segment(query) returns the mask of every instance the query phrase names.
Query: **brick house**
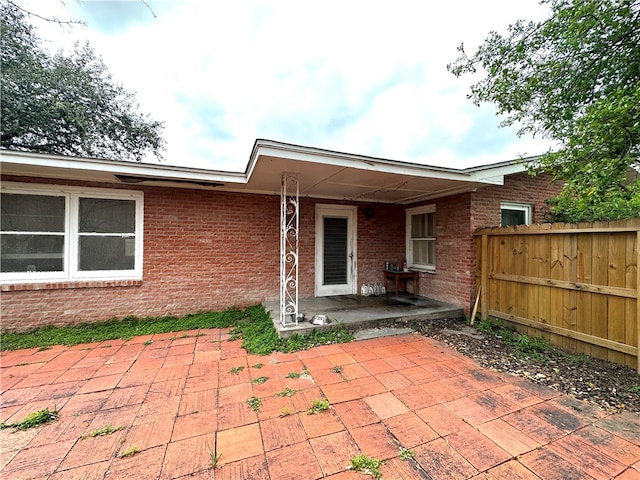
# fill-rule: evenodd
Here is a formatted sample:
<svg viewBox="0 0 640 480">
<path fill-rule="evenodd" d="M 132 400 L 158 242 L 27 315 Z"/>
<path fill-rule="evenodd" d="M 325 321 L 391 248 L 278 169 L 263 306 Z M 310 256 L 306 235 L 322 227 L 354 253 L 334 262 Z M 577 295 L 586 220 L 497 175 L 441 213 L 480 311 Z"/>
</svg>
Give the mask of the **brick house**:
<svg viewBox="0 0 640 480">
<path fill-rule="evenodd" d="M 398 265 L 406 259 L 409 267 L 419 272 L 420 294 L 469 309 L 473 302 L 475 249 L 472 233 L 478 227 L 539 222 L 544 201 L 560 191 L 546 175 L 531 177 L 522 162 L 512 161 L 462 170 L 418 165 L 257 139 L 245 172 L 224 172 L 172 166 L 2 151 L 2 216 L 1 287 L 2 331 L 22 331 L 46 325 L 59 325 L 132 316 L 176 315 L 277 300 L 281 293 L 282 207 L 286 202 L 282 192 L 283 173 L 296 184 L 297 216 L 297 286 L 300 297 L 359 293 L 362 284 L 381 282 L 386 260 Z"/>
</svg>

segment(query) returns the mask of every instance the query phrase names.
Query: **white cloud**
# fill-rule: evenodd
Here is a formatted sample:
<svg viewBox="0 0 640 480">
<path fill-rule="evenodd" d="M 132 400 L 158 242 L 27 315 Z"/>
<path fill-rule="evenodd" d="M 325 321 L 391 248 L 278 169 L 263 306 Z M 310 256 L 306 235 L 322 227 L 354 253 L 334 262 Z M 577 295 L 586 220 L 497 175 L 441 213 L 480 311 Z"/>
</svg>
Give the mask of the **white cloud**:
<svg viewBox="0 0 640 480">
<path fill-rule="evenodd" d="M 399 160 L 459 167 L 511 159 L 522 153 L 537 154 L 547 149 L 546 143 L 517 138 L 513 130 L 497 131 L 499 119 L 492 117 L 493 106 L 473 107 L 465 97 L 472 78 L 457 79 L 446 71 L 446 65 L 457 58 L 456 46 L 463 42 L 471 52 L 492 29 L 502 31 L 519 18 L 542 19 L 546 11 L 533 0 L 503 0 L 431 2 L 409 1 L 388 2 L 328 1 L 313 4 L 298 1 L 264 2 L 147 1 L 150 11 L 140 1 L 86 1 L 65 7 L 57 2 L 30 2 L 34 11 L 88 21 L 88 27 L 74 27 L 69 34 L 55 26 L 38 23 L 40 35 L 58 45 L 70 45 L 74 40 L 87 38 L 119 82 L 136 93 L 142 111 L 166 123 L 167 162 L 217 169 L 243 170 L 256 137 Z"/>
</svg>

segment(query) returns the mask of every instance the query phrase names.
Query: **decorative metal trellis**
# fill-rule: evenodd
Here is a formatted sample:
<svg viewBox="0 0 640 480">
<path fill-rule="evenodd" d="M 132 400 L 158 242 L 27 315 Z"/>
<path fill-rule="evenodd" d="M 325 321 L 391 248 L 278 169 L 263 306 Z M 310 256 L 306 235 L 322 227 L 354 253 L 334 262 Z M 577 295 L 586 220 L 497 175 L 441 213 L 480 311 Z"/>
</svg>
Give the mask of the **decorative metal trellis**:
<svg viewBox="0 0 640 480">
<path fill-rule="evenodd" d="M 298 174 L 283 172 L 281 182 L 281 218 L 280 241 L 280 322 L 285 327 L 288 316 L 297 326 L 298 300 L 298 269 L 299 233 L 299 191 Z"/>
</svg>

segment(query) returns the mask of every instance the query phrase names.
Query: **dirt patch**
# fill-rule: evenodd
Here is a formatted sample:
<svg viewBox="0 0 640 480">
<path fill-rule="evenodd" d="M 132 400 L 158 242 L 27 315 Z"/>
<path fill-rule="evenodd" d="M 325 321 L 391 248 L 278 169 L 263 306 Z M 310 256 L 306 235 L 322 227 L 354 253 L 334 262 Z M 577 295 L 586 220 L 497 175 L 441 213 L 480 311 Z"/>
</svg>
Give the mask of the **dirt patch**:
<svg viewBox="0 0 640 480">
<path fill-rule="evenodd" d="M 413 325 L 414 329 L 426 336 L 439 340 L 457 351 L 474 359 L 483 366 L 492 370 L 511 374 L 527 378 L 538 384 L 547 386 L 581 400 L 596 404 L 609 410 L 627 410 L 640 413 L 640 375 L 631 368 L 581 355 L 576 355 L 555 347 L 549 346 L 539 353 L 534 355 L 524 354 L 495 335 L 484 333 L 466 325 L 462 319 L 437 319 L 425 324 Z"/>
</svg>

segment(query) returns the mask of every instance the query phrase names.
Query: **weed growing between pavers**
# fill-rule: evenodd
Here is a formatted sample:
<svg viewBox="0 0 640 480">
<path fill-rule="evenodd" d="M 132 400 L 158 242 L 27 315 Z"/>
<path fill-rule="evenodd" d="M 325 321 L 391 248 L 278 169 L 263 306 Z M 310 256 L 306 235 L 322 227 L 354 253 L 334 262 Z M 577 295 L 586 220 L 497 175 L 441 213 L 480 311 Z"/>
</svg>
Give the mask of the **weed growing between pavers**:
<svg viewBox="0 0 640 480">
<path fill-rule="evenodd" d="M 399 458 L 402 460 L 406 461 L 414 458 L 415 455 L 413 451 L 404 447 L 401 446 L 399 449 Z"/>
<path fill-rule="evenodd" d="M 251 380 L 251 383 L 257 384 L 261 384 L 265 383 L 268 379 L 268 377 L 264 376 L 263 376 Z"/>
<path fill-rule="evenodd" d="M 120 458 L 125 458 L 130 457 L 140 452 L 141 452 L 141 450 L 138 446 L 134 445 L 126 449 L 120 456 Z"/>
<path fill-rule="evenodd" d="M 279 392 L 277 392 L 276 391 L 275 396 L 280 397 L 291 397 L 298 391 L 287 387 L 286 388 Z"/>
<path fill-rule="evenodd" d="M 327 398 L 324 398 L 320 399 L 315 399 L 312 401 L 312 405 L 311 407 L 307 412 L 309 415 L 316 414 L 326 410 L 330 407 L 330 404 Z"/>
<path fill-rule="evenodd" d="M 350 465 L 346 468 L 369 475 L 375 479 L 381 479 L 382 475 L 380 468 L 384 463 L 384 462 L 373 457 L 369 457 L 364 454 L 360 454 L 351 458 Z"/>
<path fill-rule="evenodd" d="M 108 424 L 103 427 L 99 429 L 94 430 L 86 434 L 81 437 L 82 439 L 91 438 L 99 436 L 103 436 L 112 434 L 125 428 L 124 426 L 119 426 L 115 427 L 109 424 Z"/>
<path fill-rule="evenodd" d="M 232 367 L 229 371 L 229 373 L 236 375 L 238 375 L 244 368 L 244 366 L 234 366 L 236 367 Z"/>
<path fill-rule="evenodd" d="M 212 449 L 208 443 L 205 445 L 209 452 L 210 458 L 210 466 L 214 469 L 218 468 L 220 457 L 221 459 L 222 454 L 217 452 Z"/>
<path fill-rule="evenodd" d="M 20 422 L 12 424 L 6 424 L 4 423 L 0 424 L 0 429 L 13 428 L 20 430 L 26 430 L 41 425 L 55 421 L 59 418 L 59 410 L 55 407 L 52 411 L 47 408 L 34 412 L 30 413 Z"/>
<path fill-rule="evenodd" d="M 286 417 L 292 415 L 293 412 L 292 412 L 290 407 L 288 406 L 284 406 L 286 407 L 283 407 L 280 414 L 279 415 L 280 418 Z"/>
<path fill-rule="evenodd" d="M 259 411 L 262 405 L 262 403 L 261 399 L 254 396 L 251 396 L 247 401 L 247 403 L 251 409 L 257 412 Z"/>
</svg>

